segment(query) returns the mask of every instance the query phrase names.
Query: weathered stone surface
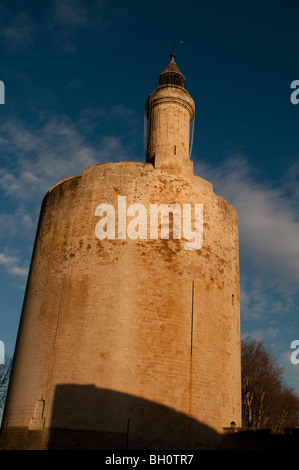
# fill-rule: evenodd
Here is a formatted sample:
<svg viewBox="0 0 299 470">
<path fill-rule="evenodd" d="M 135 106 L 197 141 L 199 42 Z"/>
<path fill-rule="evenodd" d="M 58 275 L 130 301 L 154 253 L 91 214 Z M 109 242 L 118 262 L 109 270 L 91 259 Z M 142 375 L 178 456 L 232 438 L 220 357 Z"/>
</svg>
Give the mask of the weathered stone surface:
<svg viewBox="0 0 299 470">
<path fill-rule="evenodd" d="M 53 414 L 56 387 L 66 384 L 89 385 L 131 395 L 165 406 L 199 421 L 219 433 L 233 421 L 240 427 L 240 350 L 238 228 L 236 212 L 230 204 L 213 193 L 211 184 L 198 177 L 183 178 L 155 169 L 148 163 L 123 162 L 104 164 L 87 168 L 82 176 L 67 180 L 55 186 L 46 196 L 43 204 L 26 295 L 6 416 L 5 426 L 28 427 L 37 399 L 43 396 L 45 427 L 77 427 L 79 413 L 83 429 L 117 431 L 120 402 L 111 410 L 104 409 L 100 421 L 97 413 L 85 413 L 85 409 L 61 408 L 58 416 Z M 127 205 L 138 202 L 147 207 L 154 203 L 203 204 L 203 244 L 201 250 L 184 250 L 184 239 L 100 240 L 95 236 L 95 227 L 99 217 L 94 216 L 96 207 L 104 201 L 117 207 L 119 194 L 127 196 Z M 192 290 L 194 281 L 194 289 L 192 325 Z M 138 412 L 132 409 L 132 417 Z"/>
</svg>

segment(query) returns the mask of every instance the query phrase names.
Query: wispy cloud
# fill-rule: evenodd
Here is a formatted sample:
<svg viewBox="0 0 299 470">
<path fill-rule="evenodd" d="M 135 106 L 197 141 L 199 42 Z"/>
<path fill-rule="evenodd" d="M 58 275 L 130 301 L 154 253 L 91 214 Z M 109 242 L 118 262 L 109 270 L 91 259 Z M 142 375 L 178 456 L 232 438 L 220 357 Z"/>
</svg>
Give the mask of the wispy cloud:
<svg viewBox="0 0 299 470">
<path fill-rule="evenodd" d="M 75 52 L 77 48 L 76 45 L 81 31 L 86 29 L 90 25 L 91 27 L 90 16 L 88 6 L 79 0 L 65 0 L 59 1 L 55 0 L 52 7 L 49 12 L 49 16 L 47 24 L 47 30 L 51 33 L 55 46 L 63 52 L 71 53 Z"/>
<path fill-rule="evenodd" d="M 299 332 L 295 327 L 298 322 L 298 314 L 299 248 L 298 187 L 299 165 L 292 165 L 278 182 L 268 182 L 261 178 L 256 169 L 250 165 L 245 155 L 236 153 L 215 168 L 203 162 L 197 162 L 195 166 L 199 175 L 213 183 L 214 191 L 229 201 L 237 210 L 239 222 L 241 294 L 241 318 L 242 334 L 257 339 L 272 349 L 279 362 L 283 366 L 286 383 L 298 388 L 298 367 L 290 363 L 290 342 L 299 337 Z"/>
<path fill-rule="evenodd" d="M 16 257 L 8 256 L 2 253 L 0 253 L 0 266 L 1 266 L 5 269 L 8 274 L 15 276 L 26 277 L 28 274 L 28 269 L 26 268 L 19 267 L 20 259 Z"/>
<path fill-rule="evenodd" d="M 100 35 L 102 40 L 106 43 L 108 35 L 105 35 L 113 25 L 121 19 L 122 23 L 129 19 L 138 6 L 131 7 L 128 5 L 112 4 L 106 0 L 92 0 L 88 2 L 81 0 L 52 0 L 46 4 L 44 9 L 39 11 L 34 16 L 30 9 L 30 5 L 23 4 L 21 10 L 16 13 L 14 8 L 8 4 L 6 5 L 0 5 L 0 39 L 10 52 L 25 52 L 38 43 L 38 38 L 47 37 L 60 52 L 70 54 L 75 53 L 85 34 L 92 35 L 96 38 Z M 117 28 L 109 38 L 109 42 L 118 41 Z"/>
<path fill-rule="evenodd" d="M 29 15 L 25 12 L 20 12 L 15 16 L 11 19 L 3 20 L 3 15 L 0 21 L 1 27 L 1 31 L 0 36 L 10 51 L 15 50 L 23 50 L 28 48 L 34 42 L 34 38 L 37 27 Z"/>
<path fill-rule="evenodd" d="M 125 19 L 130 17 L 129 13 L 130 9 L 129 5 L 124 6 L 113 4 L 104 0 L 93 0 L 87 3 L 81 0 L 55 0 L 49 12 L 49 16 L 47 24 L 47 30 L 51 32 L 54 43 L 59 50 L 68 53 L 76 52 L 78 44 L 82 39 L 82 36 L 87 30 L 89 35 L 92 34 L 97 35 L 107 32 L 113 23 L 121 18 L 122 23 L 127 20 Z M 110 42 L 116 40 L 116 33 L 108 35 Z M 105 40 L 104 36 L 102 39 Z"/>
<path fill-rule="evenodd" d="M 123 142 L 123 136 L 116 137 L 112 135 L 105 135 L 98 138 L 97 144 L 91 144 L 85 135 L 81 133 L 80 123 L 75 123 L 65 116 L 53 116 L 40 123 L 30 125 L 21 120 L 14 117 L 0 125 L 2 138 L 0 144 L 1 153 L 5 156 L 0 167 L 0 187 L 5 195 L 20 200 L 35 198 L 45 193 L 46 188 L 50 189 L 58 180 L 70 176 L 79 176 L 86 167 L 107 161 L 118 159 L 126 159 L 127 150 Z M 88 125 L 94 131 L 94 123 L 85 118 L 84 130 L 87 132 Z M 125 110 L 121 108 L 120 119 Z M 128 110 L 123 119 L 127 117 Z"/>
<path fill-rule="evenodd" d="M 79 0 L 67 0 L 57 1 L 54 2 L 54 17 L 57 22 L 62 24 L 64 27 L 67 26 L 76 28 L 84 26 L 85 28 L 89 23 L 90 19 L 89 15 L 88 6 L 83 2 Z"/>
<path fill-rule="evenodd" d="M 212 182 L 216 193 L 228 200 L 237 209 L 239 224 L 241 299 L 241 323 L 243 333 L 252 335 L 273 345 L 278 349 L 285 351 L 290 335 L 288 323 L 296 324 L 298 313 L 299 249 L 299 232 L 298 207 L 295 203 L 297 195 L 295 181 L 299 174 L 294 172 L 295 168 L 289 169 L 279 182 L 270 183 L 262 180 L 256 169 L 251 166 L 244 154 L 234 154 L 219 166 L 215 168 L 203 162 L 197 162 L 195 166 L 198 174 Z M 275 331 L 278 338 L 272 337 Z"/>
<path fill-rule="evenodd" d="M 217 168 L 212 168 L 205 164 L 197 163 L 198 173 L 213 183 L 215 192 L 221 195 L 234 205 L 238 213 L 239 222 L 241 258 L 259 274 L 258 279 L 267 278 L 277 285 L 282 283 L 281 288 L 297 286 L 299 279 L 299 224 L 297 208 L 294 207 L 293 201 L 294 193 L 289 185 L 289 195 L 285 190 L 286 181 L 289 180 L 289 175 L 285 174 L 285 181 L 280 185 L 271 185 L 265 181 L 261 182 L 256 178 L 255 169 L 251 167 L 244 155 L 240 154 L 231 157 Z"/>
</svg>

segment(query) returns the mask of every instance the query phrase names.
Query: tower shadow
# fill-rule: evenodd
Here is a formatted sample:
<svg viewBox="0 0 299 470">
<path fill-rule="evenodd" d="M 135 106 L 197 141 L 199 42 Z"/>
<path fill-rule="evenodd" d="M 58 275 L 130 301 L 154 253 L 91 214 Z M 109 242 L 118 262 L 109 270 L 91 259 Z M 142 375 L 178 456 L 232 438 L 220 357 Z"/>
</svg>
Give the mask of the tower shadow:
<svg viewBox="0 0 299 470">
<path fill-rule="evenodd" d="M 216 449 L 221 443 L 221 435 L 202 423 L 170 408 L 136 396 L 100 388 L 90 385 L 79 385 L 68 384 L 56 386 L 48 445 L 48 449 L 93 450 L 179 450 Z"/>
</svg>

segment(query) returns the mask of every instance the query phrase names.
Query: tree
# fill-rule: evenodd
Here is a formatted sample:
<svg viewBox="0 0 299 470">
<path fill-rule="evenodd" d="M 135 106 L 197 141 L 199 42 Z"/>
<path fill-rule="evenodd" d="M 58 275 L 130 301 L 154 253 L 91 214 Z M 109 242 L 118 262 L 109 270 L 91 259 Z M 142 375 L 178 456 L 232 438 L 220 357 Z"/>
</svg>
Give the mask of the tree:
<svg viewBox="0 0 299 470">
<path fill-rule="evenodd" d="M 5 359 L 5 363 L 0 365 L 0 423 L 1 421 L 1 417 L 3 413 L 6 398 L 9 380 L 12 366 L 12 357 L 8 356 Z"/>
<path fill-rule="evenodd" d="M 265 428 L 271 428 L 274 433 L 283 432 L 284 427 L 296 427 L 299 423 L 299 398 L 290 387 L 284 384 L 282 376 L 283 369 L 278 365 L 277 360 L 270 350 L 266 349 L 262 342 L 247 338 L 242 341 L 242 411 L 243 427 L 252 427 L 256 429 Z"/>
</svg>

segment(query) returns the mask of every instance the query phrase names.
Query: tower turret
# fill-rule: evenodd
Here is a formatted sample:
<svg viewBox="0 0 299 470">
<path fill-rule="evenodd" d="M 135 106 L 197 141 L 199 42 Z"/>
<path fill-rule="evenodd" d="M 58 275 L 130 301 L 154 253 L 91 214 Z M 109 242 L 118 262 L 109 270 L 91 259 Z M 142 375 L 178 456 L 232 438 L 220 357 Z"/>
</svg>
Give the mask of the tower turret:
<svg viewBox="0 0 299 470">
<path fill-rule="evenodd" d="M 193 99 L 185 88 L 185 78 L 179 69 L 175 61 L 175 53 L 170 54 L 171 61 L 167 67 L 159 76 L 159 85 L 151 94 L 147 100 L 145 112 L 148 120 L 148 130 L 146 156 L 146 161 L 152 163 L 155 168 L 159 168 L 167 171 L 181 173 L 192 172 L 193 168 L 193 164 L 190 160 L 190 146 L 191 128 L 195 113 L 195 105 Z"/>
</svg>

